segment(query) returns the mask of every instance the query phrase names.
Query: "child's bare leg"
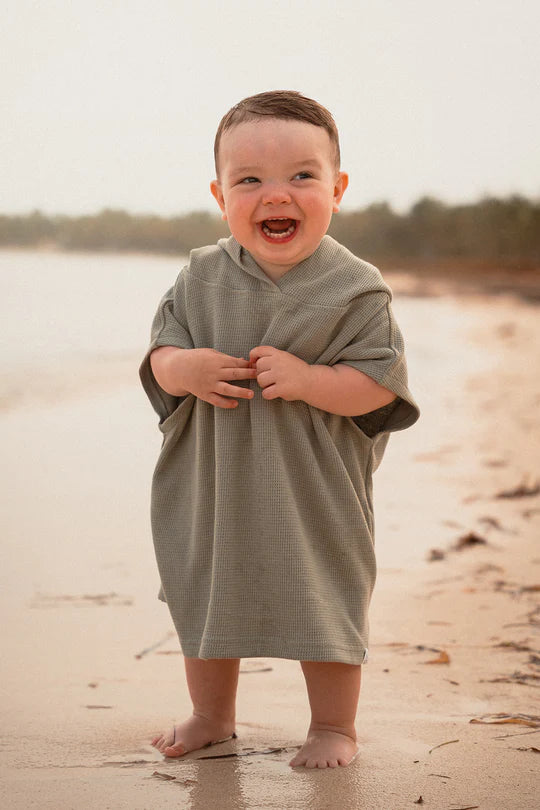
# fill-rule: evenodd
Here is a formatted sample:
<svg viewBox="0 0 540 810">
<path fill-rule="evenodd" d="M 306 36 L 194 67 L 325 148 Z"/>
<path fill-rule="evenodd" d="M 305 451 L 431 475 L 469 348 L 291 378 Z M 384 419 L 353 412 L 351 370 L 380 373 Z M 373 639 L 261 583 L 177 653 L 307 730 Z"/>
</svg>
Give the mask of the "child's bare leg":
<svg viewBox="0 0 540 810">
<path fill-rule="evenodd" d="M 293 767 L 303 765 L 309 768 L 323 768 L 349 765 L 357 752 L 355 721 L 360 689 L 361 673 L 361 666 L 351 665 L 334 662 L 301 662 L 307 688 L 312 717 L 306 742 L 289 764 Z"/>
<path fill-rule="evenodd" d="M 235 728 L 235 707 L 240 659 L 213 659 L 185 658 L 186 678 L 193 706 L 193 714 L 185 722 L 177 725 L 171 730 L 155 737 L 151 744 L 167 757 L 176 757 L 231 736 Z"/>
</svg>

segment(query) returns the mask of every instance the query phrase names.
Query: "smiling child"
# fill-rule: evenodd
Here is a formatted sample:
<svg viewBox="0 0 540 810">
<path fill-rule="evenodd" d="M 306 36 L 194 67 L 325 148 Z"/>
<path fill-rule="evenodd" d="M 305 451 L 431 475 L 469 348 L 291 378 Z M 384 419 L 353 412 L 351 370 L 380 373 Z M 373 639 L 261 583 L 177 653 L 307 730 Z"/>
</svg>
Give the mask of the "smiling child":
<svg viewBox="0 0 540 810">
<path fill-rule="evenodd" d="M 193 250 L 174 287 L 162 299 L 153 323 L 151 345 L 141 367 L 141 380 L 157 413 L 164 439 L 152 487 L 152 529 L 162 589 L 181 642 L 194 713 L 152 741 L 165 756 L 176 757 L 234 735 L 236 695 L 240 658 L 266 656 L 300 660 L 312 713 L 307 738 L 290 765 L 322 768 L 349 765 L 358 751 L 355 726 L 362 665 L 367 657 L 368 607 L 375 579 L 371 475 L 380 462 L 390 432 L 411 426 L 419 414 L 408 388 L 403 341 L 390 307 L 391 293 L 378 271 L 325 234 L 349 182 L 340 168 L 339 138 L 333 118 L 322 105 L 293 91 L 272 91 L 247 98 L 231 109 L 221 121 L 215 141 L 216 177 L 210 188 L 233 234 L 216 245 Z"/>
</svg>

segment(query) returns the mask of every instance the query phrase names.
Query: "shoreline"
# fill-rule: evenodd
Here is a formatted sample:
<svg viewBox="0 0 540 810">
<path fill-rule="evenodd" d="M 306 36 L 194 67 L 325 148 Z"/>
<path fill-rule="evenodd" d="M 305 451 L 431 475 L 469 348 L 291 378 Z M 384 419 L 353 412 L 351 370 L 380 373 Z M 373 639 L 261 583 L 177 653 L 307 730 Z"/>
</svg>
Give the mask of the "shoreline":
<svg viewBox="0 0 540 810">
<path fill-rule="evenodd" d="M 434 297 L 447 295 L 468 297 L 487 295 L 495 297 L 512 296 L 534 304 L 540 303 L 540 268 L 522 269 L 502 266 L 494 267 L 485 263 L 444 260 L 425 265 L 411 261 L 398 262 L 387 265 L 381 261 L 381 272 L 395 293 L 403 295 Z"/>
<path fill-rule="evenodd" d="M 511 259 L 506 263 L 498 261 L 444 257 L 435 257 L 431 259 L 402 257 L 396 258 L 364 256 L 366 260 L 378 267 L 396 294 L 418 297 L 435 297 L 443 295 L 486 295 L 503 296 L 512 295 L 535 303 L 540 301 L 540 266 L 532 265 L 525 268 Z M 185 255 L 170 252 L 131 250 L 102 250 L 62 249 L 53 244 L 37 246 L 0 245 L 0 253 L 33 253 L 51 255 L 95 257 L 116 257 L 140 259 L 159 258 L 183 263 L 186 259 Z"/>
</svg>

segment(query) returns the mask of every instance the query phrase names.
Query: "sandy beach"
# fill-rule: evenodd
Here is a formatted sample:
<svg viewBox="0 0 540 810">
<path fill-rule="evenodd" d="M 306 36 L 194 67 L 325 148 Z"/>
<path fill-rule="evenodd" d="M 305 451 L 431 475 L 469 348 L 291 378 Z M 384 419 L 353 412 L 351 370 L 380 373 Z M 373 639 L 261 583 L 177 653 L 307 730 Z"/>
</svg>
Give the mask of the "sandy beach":
<svg viewBox="0 0 540 810">
<path fill-rule="evenodd" d="M 144 810 L 169 807 L 193 810 L 404 810 L 421 806 L 435 810 L 532 810 L 538 806 L 540 749 L 540 547 L 540 455 L 538 350 L 540 331 L 539 304 L 516 297 L 426 287 L 413 298 L 406 277 L 395 276 L 396 312 L 408 344 L 411 386 L 424 413 L 417 427 L 392 437 L 386 457 L 375 477 L 376 539 L 380 572 L 372 605 L 370 661 L 365 668 L 357 723 L 361 753 L 350 768 L 322 771 L 291 770 L 286 763 L 304 738 L 309 716 L 301 670 L 295 661 L 253 658 L 243 663 L 239 690 L 237 739 L 175 761 L 163 759 L 149 744 L 150 737 L 189 711 L 180 650 L 165 606 L 156 599 L 158 583 L 149 528 L 149 482 L 160 442 L 155 420 L 136 378 L 140 354 L 133 349 L 42 363 L 40 371 L 12 364 L 5 374 L 8 395 L 0 412 L 4 501 L 1 551 L 2 589 L 1 806 L 13 810 Z"/>
</svg>

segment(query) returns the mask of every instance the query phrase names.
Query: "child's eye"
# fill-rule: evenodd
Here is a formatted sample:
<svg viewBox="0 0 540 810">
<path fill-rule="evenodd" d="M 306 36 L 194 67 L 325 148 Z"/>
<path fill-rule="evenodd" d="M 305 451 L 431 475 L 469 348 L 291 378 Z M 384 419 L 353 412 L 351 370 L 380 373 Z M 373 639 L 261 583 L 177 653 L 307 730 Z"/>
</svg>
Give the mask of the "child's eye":
<svg viewBox="0 0 540 810">
<path fill-rule="evenodd" d="M 240 182 L 242 184 L 250 184 L 259 182 L 258 178 L 252 177 L 245 177 L 247 178 L 243 178 Z"/>
<path fill-rule="evenodd" d="M 311 173 L 306 171 L 303 171 L 296 174 L 293 179 L 308 179 L 312 177 Z"/>
</svg>

